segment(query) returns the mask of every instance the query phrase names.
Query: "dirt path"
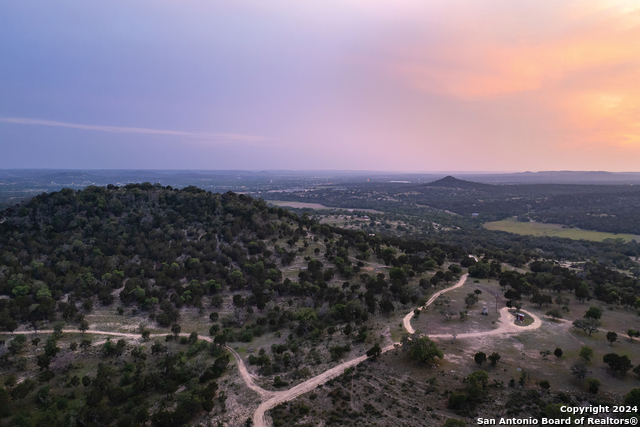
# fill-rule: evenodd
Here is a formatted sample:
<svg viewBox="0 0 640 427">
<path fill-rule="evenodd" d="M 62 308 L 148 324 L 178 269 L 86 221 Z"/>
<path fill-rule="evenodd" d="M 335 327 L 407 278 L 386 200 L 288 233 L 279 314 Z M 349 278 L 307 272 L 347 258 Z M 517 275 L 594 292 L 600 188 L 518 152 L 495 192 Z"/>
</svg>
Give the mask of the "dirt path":
<svg viewBox="0 0 640 427">
<path fill-rule="evenodd" d="M 444 293 L 463 286 L 466 281 L 468 274 L 464 274 L 456 284 L 448 288 L 446 288 L 432 295 L 425 305 L 420 309 L 425 308 L 431 304 L 438 297 Z M 414 316 L 414 312 L 413 310 L 404 317 L 403 322 L 405 328 L 411 335 L 415 332 L 413 328 L 410 323 L 411 320 Z"/>
<path fill-rule="evenodd" d="M 274 392 L 263 389 L 254 382 L 247 369 L 240 355 L 232 348 L 228 346 L 224 347 L 233 355 L 236 360 L 239 372 L 248 388 L 249 388 L 259 394 L 262 400 L 270 398 L 273 396 Z M 141 339 L 141 334 L 113 332 L 94 330 L 88 330 L 84 333 L 88 334 L 103 335 L 136 339 Z M 63 330 L 62 333 L 73 334 L 80 334 L 80 330 Z M 163 338 L 168 334 L 151 334 L 149 338 Z M 197 338 L 209 342 L 213 342 L 212 338 L 205 336 L 200 336 Z M 54 330 L 38 330 L 37 333 L 48 334 L 52 334 Z M 36 331 L 19 331 L 18 334 L 36 334 Z M 0 335 L 13 335 L 9 332 L 0 332 Z M 188 337 L 190 333 L 182 333 L 178 335 Z"/>
<path fill-rule="evenodd" d="M 342 363 L 314 377 L 307 380 L 288 390 L 276 392 L 265 390 L 256 384 L 247 369 L 240 355 L 232 347 L 225 346 L 236 360 L 239 372 L 248 388 L 256 392 L 260 397 L 261 403 L 253 414 L 254 427 L 266 427 L 272 425 L 265 413 L 279 404 L 293 399 L 314 389 L 320 385 L 342 374 L 345 370 L 362 362 L 367 359 L 366 355 L 361 356 Z M 500 311 L 500 327 L 490 331 L 460 334 L 456 338 L 475 337 L 502 334 L 514 334 L 523 331 L 536 329 L 541 326 L 541 320 L 535 315 L 525 310 L 521 310 L 532 317 L 535 321 L 530 325 L 521 327 L 513 324 L 511 315 L 505 306 Z M 463 286 L 469 274 L 464 274 L 455 285 L 437 292 L 428 300 L 424 307 L 429 306 L 436 298 L 444 293 Z M 87 330 L 86 333 L 137 339 L 141 338 L 140 334 Z M 410 323 L 414 314 L 413 310 L 404 317 L 403 322 L 405 328 L 410 334 L 415 332 Z M 450 338 L 452 334 L 429 335 L 430 338 Z M 394 344 L 382 348 L 383 353 L 394 349 Z M 205 336 L 199 336 L 199 338 L 212 343 L 212 338 Z M 63 333 L 82 333 L 77 330 L 63 330 Z M 53 333 L 53 330 L 42 330 L 38 333 L 48 334 Z M 153 338 L 166 336 L 166 334 L 152 334 Z M 35 331 L 25 331 L 17 333 L 35 334 Z M 11 335 L 11 332 L 0 332 L 0 335 Z M 179 336 L 190 336 L 186 332 Z"/>
<path fill-rule="evenodd" d="M 478 337 L 491 335 L 508 334 L 516 334 L 523 331 L 536 329 L 540 327 L 542 323 L 540 319 L 534 314 L 528 311 L 520 309 L 520 311 L 529 315 L 535 320 L 532 324 L 525 326 L 519 326 L 513 323 L 514 317 L 509 311 L 509 307 L 503 307 L 500 311 L 500 326 L 496 329 L 488 331 L 477 332 L 457 334 L 456 339 Z M 437 334 L 427 335 L 431 338 L 451 338 L 452 334 Z"/>
</svg>

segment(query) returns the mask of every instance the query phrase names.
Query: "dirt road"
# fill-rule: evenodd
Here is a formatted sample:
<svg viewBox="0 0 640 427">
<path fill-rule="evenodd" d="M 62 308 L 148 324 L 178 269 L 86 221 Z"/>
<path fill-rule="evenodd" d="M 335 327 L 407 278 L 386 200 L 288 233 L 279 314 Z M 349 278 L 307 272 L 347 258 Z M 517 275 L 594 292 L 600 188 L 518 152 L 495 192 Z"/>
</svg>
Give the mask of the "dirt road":
<svg viewBox="0 0 640 427">
<path fill-rule="evenodd" d="M 421 309 L 429 306 L 437 298 L 444 293 L 463 286 L 466 281 L 468 274 L 464 274 L 456 284 L 448 288 L 442 290 L 433 294 L 427 302 Z M 404 317 L 403 322 L 404 327 L 411 335 L 415 332 L 413 328 L 410 323 L 411 320 L 414 316 L 414 312 L 413 310 Z"/>
<path fill-rule="evenodd" d="M 366 355 L 361 356 L 342 363 L 314 377 L 307 380 L 288 390 L 274 392 L 265 390 L 256 384 L 247 369 L 240 355 L 232 347 L 225 346 L 236 360 L 239 372 L 248 388 L 256 392 L 260 397 L 261 403 L 256 410 L 253 417 L 254 427 L 271 427 L 271 420 L 267 417 L 266 412 L 279 404 L 293 399 L 314 389 L 320 385 L 342 374 L 344 370 L 360 363 L 367 359 Z M 521 310 L 532 317 L 535 321 L 530 325 L 521 327 L 513 324 L 513 318 L 506 306 L 500 310 L 500 327 L 491 331 L 460 334 L 456 338 L 475 337 L 502 334 L 512 334 L 539 328 L 542 321 L 535 315 L 525 310 Z M 437 292 L 428 300 L 424 307 L 429 306 L 436 298 L 444 293 L 463 286 L 469 274 L 464 274 L 455 285 Z M 137 339 L 141 338 L 140 334 L 87 330 L 86 333 Z M 415 332 L 410 322 L 414 314 L 413 309 L 403 318 L 403 325 L 410 334 Z M 430 338 L 450 338 L 452 334 L 429 335 Z M 383 354 L 395 348 L 393 344 L 382 349 Z M 212 338 L 202 335 L 198 338 L 212 343 Z M 82 333 L 77 330 L 63 330 L 63 333 Z M 42 330 L 37 333 L 52 334 L 53 330 Z M 149 337 L 163 337 L 167 334 L 154 334 Z M 34 330 L 17 333 L 35 334 Z M 10 332 L 0 332 L 0 335 L 10 335 Z M 183 333 L 179 336 L 188 336 L 189 334 Z"/>
</svg>

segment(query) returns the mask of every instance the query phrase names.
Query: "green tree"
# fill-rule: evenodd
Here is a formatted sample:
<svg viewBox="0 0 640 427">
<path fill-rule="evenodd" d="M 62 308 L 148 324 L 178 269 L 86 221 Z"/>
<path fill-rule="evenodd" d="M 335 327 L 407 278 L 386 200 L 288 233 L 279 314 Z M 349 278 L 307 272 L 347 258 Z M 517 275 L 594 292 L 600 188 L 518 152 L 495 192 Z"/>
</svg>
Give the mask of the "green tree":
<svg viewBox="0 0 640 427">
<path fill-rule="evenodd" d="M 554 355 L 558 358 L 560 358 L 563 354 L 563 353 L 562 349 L 558 348 L 557 347 L 554 351 Z"/>
<path fill-rule="evenodd" d="M 177 339 L 181 331 L 181 326 L 178 324 L 173 324 L 171 327 L 171 331 L 173 334 L 175 339 Z"/>
<path fill-rule="evenodd" d="M 486 354 L 483 352 L 477 352 L 474 357 L 474 361 L 480 366 L 486 362 L 487 358 Z"/>
<path fill-rule="evenodd" d="M 607 342 L 608 341 L 609 341 L 611 347 L 616 340 L 617 342 L 618 337 L 617 333 L 613 331 L 609 331 L 606 335 Z"/>
<path fill-rule="evenodd" d="M 36 385 L 35 382 L 29 379 L 25 379 L 24 381 L 17 385 L 12 389 L 10 394 L 13 399 L 17 399 L 21 401 L 34 389 Z"/>
<path fill-rule="evenodd" d="M 434 358 L 443 359 L 443 354 L 441 350 L 437 348 L 436 343 L 430 340 L 427 336 L 412 338 L 409 345 L 410 345 L 409 354 L 412 359 L 422 363 L 433 362 Z"/>
<path fill-rule="evenodd" d="M 376 361 L 377 359 L 381 354 L 382 350 L 379 344 L 375 342 L 375 345 L 370 349 L 366 352 L 367 357 L 372 358 L 373 361 Z"/>
<path fill-rule="evenodd" d="M 595 307 L 590 307 L 583 317 L 586 319 L 594 319 L 599 320 L 602 316 L 602 311 L 599 309 Z"/>
<path fill-rule="evenodd" d="M 589 299 L 590 297 L 590 291 L 588 285 L 584 282 L 582 282 L 579 286 L 575 288 L 575 295 L 577 299 L 581 302 L 584 302 L 585 299 Z"/>
<path fill-rule="evenodd" d="M 467 308 L 471 308 L 477 301 L 478 303 L 478 295 L 474 293 L 468 293 L 464 300 L 465 304 Z"/>
<path fill-rule="evenodd" d="M 577 319 L 573 322 L 573 326 L 577 329 L 582 329 L 586 336 L 588 331 L 589 337 L 593 333 L 598 333 L 598 327 L 602 324 L 596 319 L 588 318 L 586 319 Z"/>
<path fill-rule="evenodd" d="M 594 355 L 594 352 L 592 348 L 588 346 L 582 346 L 579 355 L 580 359 L 581 358 L 587 362 L 589 362 Z"/>
<path fill-rule="evenodd" d="M 490 362 L 491 366 L 496 366 L 501 357 L 497 352 L 493 352 L 488 358 Z"/>
<path fill-rule="evenodd" d="M 91 380 L 89 376 L 88 375 L 84 375 L 82 379 L 82 383 L 84 387 L 88 387 L 91 383 Z"/>
<path fill-rule="evenodd" d="M 90 325 L 89 324 L 87 320 L 83 318 L 80 322 L 78 328 L 82 333 L 83 334 L 88 330 Z"/>
<path fill-rule="evenodd" d="M 563 318 L 561 312 L 560 314 L 560 310 L 556 308 L 553 309 L 546 312 L 546 315 L 554 318 L 554 320 L 557 319 L 561 319 Z"/>
<path fill-rule="evenodd" d="M 593 394 L 597 394 L 599 390 L 600 385 L 600 381 L 598 379 L 594 378 L 587 378 L 586 381 L 586 385 L 587 383 L 589 393 Z"/>
<path fill-rule="evenodd" d="M 630 406 L 636 406 L 640 407 L 640 388 L 636 388 L 634 389 L 633 389 L 626 395 L 624 400 L 624 404 Z"/>
<path fill-rule="evenodd" d="M 626 355 L 620 356 L 614 353 L 608 353 L 603 358 L 603 362 L 609 366 L 611 370 L 624 376 L 628 370 L 631 369 L 632 365 L 629 359 Z"/>
</svg>

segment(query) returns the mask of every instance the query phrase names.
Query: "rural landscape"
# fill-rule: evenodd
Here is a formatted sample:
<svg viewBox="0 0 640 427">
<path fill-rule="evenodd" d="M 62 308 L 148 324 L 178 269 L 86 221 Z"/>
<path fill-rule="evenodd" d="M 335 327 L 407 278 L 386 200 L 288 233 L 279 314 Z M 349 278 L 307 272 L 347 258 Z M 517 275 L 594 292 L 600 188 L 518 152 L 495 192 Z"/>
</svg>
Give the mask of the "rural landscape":
<svg viewBox="0 0 640 427">
<path fill-rule="evenodd" d="M 448 179 L 412 186 L 413 197 L 432 198 L 450 191 L 442 202 L 415 215 L 404 203 L 394 212 L 385 212 L 386 201 L 360 210 L 321 205 L 309 208 L 306 202 L 271 202 L 257 196 L 258 189 L 246 194 L 214 193 L 191 186 L 180 189 L 151 183 L 97 186 L 44 193 L 1 212 L 2 257 L 0 306 L 3 420 L 8 425 L 253 425 L 258 426 L 329 425 L 462 425 L 497 416 L 524 418 L 555 417 L 561 405 L 637 406 L 640 390 L 639 313 L 639 247 L 634 235 L 553 226 L 581 233 L 566 237 L 540 234 L 534 226 L 551 224 L 517 218 L 483 222 L 484 215 L 451 211 L 474 183 Z M 395 185 L 376 185 L 376 192 L 397 198 Z M 566 207 L 575 218 L 585 213 L 579 204 Z M 491 211 L 490 220 L 514 213 L 508 204 L 505 212 Z M 500 232 L 499 224 L 529 225 Z M 346 195 L 361 184 L 345 182 Z M 530 205 L 527 216 L 544 215 Z M 586 189 L 573 185 L 577 195 Z"/>
<path fill-rule="evenodd" d="M 0 10 L 0 427 L 312 427 L 637 426 L 640 408 L 640 2 L 629 0 L 560 0 L 552 2 L 401 0 L 389 1 L 204 0 L 2 0 Z"/>
</svg>

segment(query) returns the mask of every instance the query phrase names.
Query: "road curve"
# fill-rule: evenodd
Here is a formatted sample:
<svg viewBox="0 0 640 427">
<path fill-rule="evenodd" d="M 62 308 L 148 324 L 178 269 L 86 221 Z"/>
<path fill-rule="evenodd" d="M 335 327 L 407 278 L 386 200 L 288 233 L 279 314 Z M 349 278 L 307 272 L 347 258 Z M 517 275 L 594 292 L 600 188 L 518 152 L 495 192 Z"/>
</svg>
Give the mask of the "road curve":
<svg viewBox="0 0 640 427">
<path fill-rule="evenodd" d="M 448 288 L 446 288 L 432 295 L 425 305 L 421 309 L 425 308 L 431 304 L 437 298 L 444 293 L 460 287 L 464 285 L 468 276 L 468 273 L 464 274 L 456 284 Z M 405 328 L 411 335 L 415 332 L 413 328 L 410 323 L 411 320 L 414 316 L 414 311 L 412 310 L 404 317 L 403 322 Z"/>
<path fill-rule="evenodd" d="M 273 396 L 274 392 L 269 391 L 262 388 L 256 384 L 250 375 L 240 355 L 232 348 L 228 346 L 224 347 L 233 355 L 236 360 L 239 372 L 248 388 L 254 391 L 260 395 L 262 400 L 267 399 Z M 87 330 L 85 334 L 92 334 L 132 338 L 134 339 L 141 338 L 141 334 L 124 333 L 94 330 Z M 18 334 L 38 334 L 36 333 L 51 334 L 55 332 L 52 330 L 40 330 L 36 331 L 19 331 Z M 62 330 L 62 333 L 72 334 L 73 333 L 83 333 L 78 330 Z M 212 338 L 205 336 L 199 336 L 198 338 L 209 342 L 213 342 Z M 150 338 L 164 337 L 168 334 L 151 334 Z M 13 335 L 9 332 L 0 332 L 0 335 Z M 178 335 L 188 337 L 190 333 L 181 333 Z"/>
<path fill-rule="evenodd" d="M 275 392 L 266 390 L 257 385 L 249 373 L 240 355 L 228 345 L 224 347 L 233 355 L 236 360 L 239 372 L 248 388 L 256 392 L 261 397 L 261 403 L 253 414 L 254 427 L 265 427 L 271 424 L 267 418 L 266 412 L 279 404 L 293 399 L 314 389 L 320 385 L 342 374 L 345 370 L 362 362 L 367 359 L 366 354 L 342 363 L 318 375 L 303 382 L 288 390 Z M 512 334 L 527 330 L 536 329 L 541 326 L 541 321 L 536 315 L 524 310 L 519 310 L 530 315 L 535 321 L 530 325 L 521 327 L 514 325 L 508 308 L 504 307 L 500 311 L 500 327 L 490 331 L 461 334 L 457 334 L 457 338 L 473 337 L 502 334 Z M 464 274 L 456 284 L 433 294 L 422 308 L 429 306 L 436 298 L 444 293 L 463 286 L 469 274 Z M 141 338 L 140 334 L 125 333 L 93 330 L 87 330 L 86 333 L 120 337 Z M 410 334 L 415 332 L 410 323 L 414 315 L 413 309 L 403 319 L 403 325 Z M 41 330 L 39 331 L 21 331 L 17 333 L 34 334 L 40 333 L 47 334 L 53 333 L 53 330 Z M 452 334 L 429 335 L 430 338 L 450 338 Z M 382 348 L 382 354 L 394 349 L 394 344 Z M 212 338 L 205 336 L 199 336 L 199 338 L 212 343 Z M 63 330 L 62 333 L 82 333 L 77 330 Z M 151 334 L 153 338 L 166 336 L 168 334 Z M 11 332 L 0 332 L 0 335 L 11 335 Z M 180 336 L 189 336 L 189 333 L 181 333 Z"/>
</svg>

